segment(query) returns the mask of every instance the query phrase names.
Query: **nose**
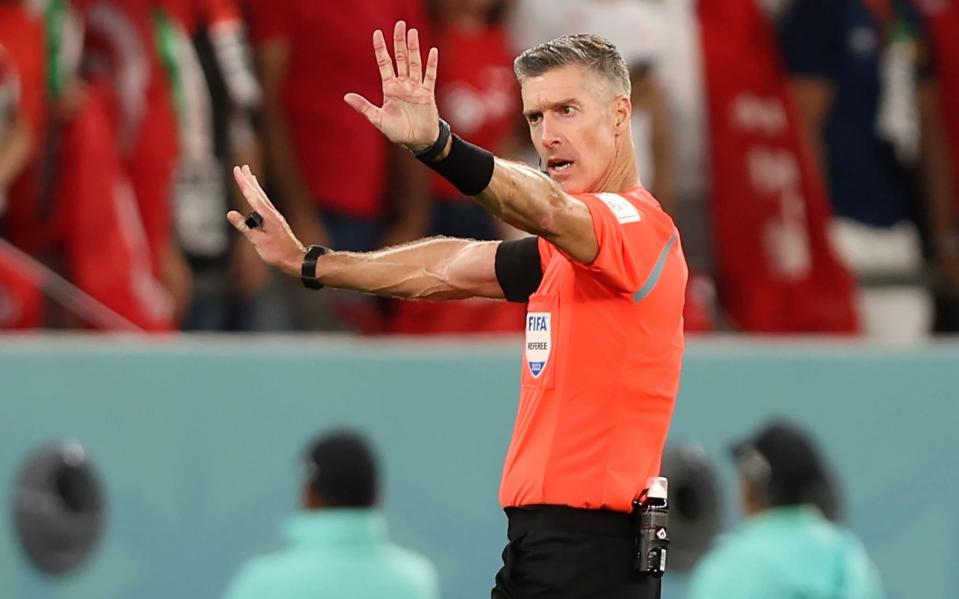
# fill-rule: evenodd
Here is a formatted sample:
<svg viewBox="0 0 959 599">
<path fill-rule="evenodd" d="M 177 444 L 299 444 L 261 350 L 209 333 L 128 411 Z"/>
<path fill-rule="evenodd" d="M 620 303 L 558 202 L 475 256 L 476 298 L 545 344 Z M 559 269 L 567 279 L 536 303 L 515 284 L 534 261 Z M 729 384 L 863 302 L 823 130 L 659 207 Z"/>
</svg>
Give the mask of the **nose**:
<svg viewBox="0 0 959 599">
<path fill-rule="evenodd" d="M 554 120 L 549 114 L 545 114 L 542 119 L 540 135 L 542 143 L 545 148 L 552 148 L 560 144 L 561 138 L 558 123 L 553 122 Z"/>
</svg>

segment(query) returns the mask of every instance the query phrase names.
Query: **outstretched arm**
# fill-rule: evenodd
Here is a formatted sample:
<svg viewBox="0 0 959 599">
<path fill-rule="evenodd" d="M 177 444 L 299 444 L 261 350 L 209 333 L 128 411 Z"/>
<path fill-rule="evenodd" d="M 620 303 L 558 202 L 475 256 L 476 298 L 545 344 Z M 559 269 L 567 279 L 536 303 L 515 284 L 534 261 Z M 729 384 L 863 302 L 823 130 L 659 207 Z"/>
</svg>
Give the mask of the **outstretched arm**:
<svg viewBox="0 0 959 599">
<path fill-rule="evenodd" d="M 373 33 L 374 51 L 382 82 L 384 101 L 382 107 L 377 107 L 364 97 L 354 93 L 346 94 L 345 101 L 363 115 L 391 141 L 404 146 L 415 152 L 429 148 L 439 137 L 439 117 L 435 99 L 435 86 L 439 54 L 436 48 L 429 49 L 424 72 L 417 29 L 407 31 L 405 22 L 398 21 L 393 34 L 395 69 L 382 32 L 378 30 Z M 491 183 L 474 197 L 495 215 L 511 225 L 532 234 L 542 236 L 580 262 L 591 263 L 598 253 L 598 246 L 593 229 L 591 216 L 585 204 L 563 191 L 557 183 L 537 170 L 524 165 L 496 158 Z M 445 158 L 450 149 L 449 144 L 439 158 Z"/>
<path fill-rule="evenodd" d="M 400 298 L 442 300 L 474 297 L 503 298 L 504 294 L 497 280 L 495 269 L 496 251 L 500 243 L 444 238 L 430 238 L 370 253 L 334 252 L 321 257 L 318 261 L 315 275 L 323 285 Z M 235 210 L 228 213 L 230 223 L 249 240 L 264 261 L 293 276 L 299 276 L 306 249 L 293 233 L 283 216 L 275 208 L 248 167 L 236 167 L 234 176 L 250 207 L 262 216 L 263 223 L 254 229 L 247 227 L 241 214 Z"/>
<path fill-rule="evenodd" d="M 327 286 L 352 289 L 384 296 L 411 299 L 446 300 L 474 297 L 503 299 L 503 292 L 497 281 L 494 268 L 496 251 L 500 241 L 475 241 L 451 238 L 435 237 L 416 241 L 403 245 L 368 253 L 353 253 L 337 252 L 323 257 L 317 265 L 317 277 Z"/>
</svg>

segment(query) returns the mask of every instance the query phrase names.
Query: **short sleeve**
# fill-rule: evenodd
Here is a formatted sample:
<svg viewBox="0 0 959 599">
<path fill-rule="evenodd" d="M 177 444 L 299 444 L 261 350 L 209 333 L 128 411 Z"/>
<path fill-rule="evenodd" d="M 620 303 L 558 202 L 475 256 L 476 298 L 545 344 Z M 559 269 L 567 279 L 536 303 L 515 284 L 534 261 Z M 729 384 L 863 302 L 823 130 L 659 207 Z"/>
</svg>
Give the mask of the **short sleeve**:
<svg viewBox="0 0 959 599">
<path fill-rule="evenodd" d="M 618 194 L 605 193 L 576 196 L 586 204 L 591 214 L 594 232 L 599 248 L 598 254 L 592 263 L 585 265 L 573 263 L 591 272 L 608 286 L 620 292 L 633 293 L 646 293 L 654 287 L 662 272 L 669 254 L 679 242 L 677 231 L 671 220 L 659 208 L 632 201 Z"/>
<path fill-rule="evenodd" d="M 842 18 L 844 11 L 842 6 L 846 0 L 796 0 L 787 7 L 779 19 L 778 32 L 784 59 L 789 73 L 793 75 L 815 77 L 830 78 L 834 76 L 838 57 L 842 50 Z"/>
<path fill-rule="evenodd" d="M 556 252 L 556 250 L 554 246 L 546 240 L 540 237 L 538 240 L 538 246 L 542 272 L 545 272 L 549 264 Z"/>
</svg>

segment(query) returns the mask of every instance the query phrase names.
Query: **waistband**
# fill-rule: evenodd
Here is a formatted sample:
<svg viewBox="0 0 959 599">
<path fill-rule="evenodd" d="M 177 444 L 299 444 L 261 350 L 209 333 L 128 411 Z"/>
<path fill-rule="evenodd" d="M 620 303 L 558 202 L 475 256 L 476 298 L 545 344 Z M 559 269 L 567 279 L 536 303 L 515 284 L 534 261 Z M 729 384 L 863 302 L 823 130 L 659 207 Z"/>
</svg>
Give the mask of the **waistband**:
<svg viewBox="0 0 959 599">
<path fill-rule="evenodd" d="M 632 514 L 608 510 L 575 508 L 566 506 L 544 505 L 532 505 L 528 506 L 504 508 L 508 518 L 508 538 L 512 539 L 525 532 L 536 530 L 548 530 L 572 533 L 579 533 L 626 538 L 635 538 L 635 529 Z"/>
</svg>

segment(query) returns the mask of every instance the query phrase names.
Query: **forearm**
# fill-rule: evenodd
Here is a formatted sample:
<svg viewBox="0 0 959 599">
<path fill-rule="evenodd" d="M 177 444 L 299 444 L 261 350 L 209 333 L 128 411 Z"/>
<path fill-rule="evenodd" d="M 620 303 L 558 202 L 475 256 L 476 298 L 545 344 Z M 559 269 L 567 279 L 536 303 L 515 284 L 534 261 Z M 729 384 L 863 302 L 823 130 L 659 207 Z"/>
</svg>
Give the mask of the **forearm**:
<svg viewBox="0 0 959 599">
<path fill-rule="evenodd" d="M 496 157 L 493 176 L 488 187 L 474 198 L 498 218 L 511 225 L 526 232 L 549 239 L 555 234 L 557 213 L 565 206 L 564 194 L 560 186 L 546 175 L 526 165 Z"/>
<path fill-rule="evenodd" d="M 359 291 L 382 296 L 411 299 L 448 300 L 478 296 L 487 297 L 502 297 L 502 292 L 495 283 L 495 253 L 498 242 L 479 242 L 457 239 L 437 237 L 417 241 L 400 246 L 367 253 L 335 252 L 321 257 L 317 262 L 316 277 L 325 286 Z"/>
<path fill-rule="evenodd" d="M 471 196 L 502 221 L 514 227 L 543 238 L 562 250 L 575 260 L 585 264 L 591 263 L 597 255 L 598 245 L 593 231 L 592 217 L 585 203 L 565 193 L 559 184 L 540 171 L 522 164 L 498 158 L 453 136 L 455 144 L 451 142 L 440 156 L 434 169 L 456 185 L 461 192 Z"/>
<path fill-rule="evenodd" d="M 487 188 L 472 197 L 498 218 L 510 225 L 534 235 L 542 236 L 549 239 L 555 228 L 556 208 L 566 205 L 565 196 L 560 185 L 540 171 L 524 164 L 496 157 L 492 177 Z M 453 142 L 452 135 L 446 146 L 435 161 L 442 161 L 449 157 Z"/>
</svg>

